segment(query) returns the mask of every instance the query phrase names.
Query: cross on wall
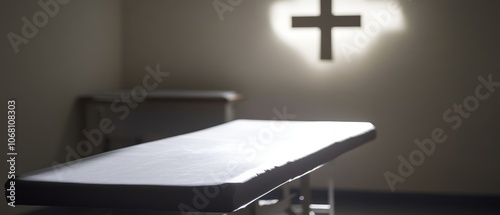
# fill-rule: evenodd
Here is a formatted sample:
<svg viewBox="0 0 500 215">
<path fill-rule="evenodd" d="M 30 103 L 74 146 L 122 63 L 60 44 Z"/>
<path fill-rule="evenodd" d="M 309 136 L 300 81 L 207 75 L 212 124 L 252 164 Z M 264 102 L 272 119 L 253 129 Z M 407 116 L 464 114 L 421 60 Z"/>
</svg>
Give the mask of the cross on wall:
<svg viewBox="0 0 500 215">
<path fill-rule="evenodd" d="M 320 16 L 311 17 L 313 16 L 303 17 L 292 17 L 292 27 L 316 27 L 320 29 L 321 33 L 320 58 L 323 60 L 333 60 L 332 51 L 332 38 L 331 29 L 335 27 L 361 27 L 361 16 L 337 16 L 333 15 L 331 11 L 332 5 L 332 0 L 321 0 L 321 4 L 320 8 L 321 11 Z"/>
</svg>

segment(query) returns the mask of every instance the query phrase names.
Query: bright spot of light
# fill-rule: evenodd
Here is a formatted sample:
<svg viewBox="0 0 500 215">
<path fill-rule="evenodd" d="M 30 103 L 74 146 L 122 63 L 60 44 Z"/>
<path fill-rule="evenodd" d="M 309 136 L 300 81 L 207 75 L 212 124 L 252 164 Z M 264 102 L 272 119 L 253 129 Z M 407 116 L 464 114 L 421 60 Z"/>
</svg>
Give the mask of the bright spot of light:
<svg viewBox="0 0 500 215">
<path fill-rule="evenodd" d="M 328 210 L 332 207 L 328 204 L 310 204 L 310 209 L 317 210 Z"/>
<path fill-rule="evenodd" d="M 330 67 L 334 64 L 348 64 L 355 60 L 355 58 L 366 52 L 377 39 L 386 32 L 404 30 L 405 23 L 400 2 L 393 0 L 367 1 L 368 0 L 333 0 L 331 12 L 335 15 L 339 16 L 346 15 L 361 15 L 361 27 L 334 27 L 332 30 L 332 39 L 333 60 L 320 60 L 320 30 L 314 27 L 308 28 L 303 27 L 299 28 L 292 28 L 292 17 L 301 16 L 320 16 L 320 0 L 293 0 L 285 1 L 276 1 L 270 8 L 271 18 L 271 24 L 274 31 L 281 39 L 303 55 L 304 59 L 312 65 L 321 68 Z"/>
<path fill-rule="evenodd" d="M 259 206 L 272 205 L 277 203 L 280 201 L 277 199 L 273 199 L 269 200 L 258 200 L 258 204 Z"/>
</svg>

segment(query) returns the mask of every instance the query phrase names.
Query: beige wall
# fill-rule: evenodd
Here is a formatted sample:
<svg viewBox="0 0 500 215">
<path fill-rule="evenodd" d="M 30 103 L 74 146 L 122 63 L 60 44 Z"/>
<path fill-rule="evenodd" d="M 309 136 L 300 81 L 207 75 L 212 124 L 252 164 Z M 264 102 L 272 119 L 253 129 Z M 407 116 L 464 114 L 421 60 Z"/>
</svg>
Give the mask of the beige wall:
<svg viewBox="0 0 500 215">
<path fill-rule="evenodd" d="M 19 53 L 15 54 L 6 36 L 10 32 L 21 34 L 22 23 L 21 18 L 25 16 L 31 19 L 35 13 L 41 10 L 36 1 L 11 1 L 3 2 L 0 10 L 2 15 L 0 33 L 1 37 L 0 44 L 1 61 L 0 61 L 2 112 L 6 113 L 6 102 L 8 98 L 17 98 L 17 103 L 18 149 L 17 174 L 49 166 L 54 161 L 64 161 L 59 157 L 64 156 L 64 146 L 75 144 L 80 139 L 79 122 L 79 109 L 76 103 L 76 96 L 97 90 L 118 88 L 120 83 L 121 67 L 121 5 L 119 1 L 84 0 L 86 1 L 72 1 L 60 7 L 58 13 L 51 17 L 46 25 L 38 29 L 38 33 L 27 43 L 19 45 Z M 7 171 L 6 162 L 1 162 L 2 182 Z M 31 207 L 17 207 L 16 213 Z M 1 150 L 3 159 L 6 148 L 2 145 Z M 2 139 L 6 140 L 6 132 L 1 132 Z M 6 121 L 6 115 L 2 113 L 2 122 Z M 2 211 L 7 210 L 5 204 L 1 204 Z M 7 212 L 15 213 L 10 208 Z"/>
<path fill-rule="evenodd" d="M 335 179 L 337 188 L 390 191 L 383 175 L 385 171 L 397 172 L 399 154 L 406 157 L 417 148 L 413 143 L 414 139 L 430 138 L 433 128 L 442 127 L 448 135 L 446 142 L 438 145 L 434 154 L 426 159 L 404 183 L 395 184 L 396 190 L 402 192 L 412 191 L 416 192 L 500 194 L 499 175 L 500 160 L 498 156 L 500 135 L 498 129 L 500 92 L 493 93 L 490 98 L 480 103 L 480 108 L 455 131 L 441 118 L 444 111 L 473 93 L 478 83 L 477 76 L 493 73 L 493 80 L 500 80 L 499 47 L 498 2 L 488 0 L 474 1 L 402 1 L 406 22 L 406 31 L 384 33 L 366 54 L 357 58 L 355 62 L 347 66 L 330 68 L 320 71 L 303 60 L 300 54 L 276 36 L 271 27 L 269 13 L 269 6 L 278 0 L 245 1 L 232 12 L 225 14 L 225 21 L 220 21 L 210 1 L 179 1 L 147 0 L 143 1 L 124 1 L 124 64 L 123 83 L 126 88 L 140 84 L 145 65 L 160 63 L 163 69 L 172 73 L 161 87 L 167 88 L 232 89 L 244 93 L 247 99 L 238 106 L 238 117 L 268 119 L 272 117 L 272 108 L 286 106 L 302 120 L 356 120 L 371 121 L 377 126 L 379 135 L 376 141 L 343 156 L 335 161 Z M 313 179 L 314 186 L 326 186 L 327 170 L 320 170 Z"/>
<path fill-rule="evenodd" d="M 403 2 L 407 31 L 383 34 L 366 54 L 348 66 L 319 70 L 304 61 L 299 54 L 274 34 L 270 26 L 269 6 L 278 0 L 245 1 L 220 22 L 210 1 L 185 0 L 171 1 L 160 0 L 122 1 L 75 0 L 59 8 L 59 12 L 26 44 L 21 45 L 19 53 L 15 54 L 6 36 L 10 31 L 20 34 L 23 15 L 31 18 L 40 8 L 35 1 L 9 1 L 1 7 L 0 49 L 1 89 L 3 101 L 15 97 L 18 101 L 18 149 L 20 154 L 17 166 L 19 173 L 48 166 L 55 160 L 63 161 L 65 144 L 75 144 L 80 138 L 78 128 L 78 108 L 75 101 L 77 95 L 98 90 L 131 87 L 141 83 L 145 66 L 160 63 L 162 69 L 172 73 L 162 84 L 162 88 L 209 89 L 231 89 L 244 93 L 247 99 L 238 106 L 239 117 L 269 119 L 273 116 L 272 109 L 287 106 L 290 112 L 298 115 L 298 120 L 354 120 L 371 121 L 377 126 L 379 136 L 377 140 L 335 160 L 335 179 L 337 188 L 390 191 L 383 176 L 384 171 L 397 172 L 399 154 L 406 157 L 417 148 L 412 142 L 416 138 L 428 138 L 435 127 L 443 127 L 448 135 L 447 141 L 437 146 L 435 153 L 426 159 L 404 183 L 395 185 L 398 191 L 499 194 L 499 137 L 498 129 L 500 92 L 493 93 L 490 98 L 480 103 L 480 108 L 454 132 L 442 118 L 443 112 L 473 93 L 478 83 L 477 76 L 493 73 L 493 80 L 500 80 L 498 59 L 500 48 L 498 2 L 487 0 L 476 1 L 432 0 Z M 313 186 L 325 186 L 329 171 L 322 169 L 313 177 Z M 1 162 L 1 171 L 6 172 L 6 163 Z"/>
</svg>

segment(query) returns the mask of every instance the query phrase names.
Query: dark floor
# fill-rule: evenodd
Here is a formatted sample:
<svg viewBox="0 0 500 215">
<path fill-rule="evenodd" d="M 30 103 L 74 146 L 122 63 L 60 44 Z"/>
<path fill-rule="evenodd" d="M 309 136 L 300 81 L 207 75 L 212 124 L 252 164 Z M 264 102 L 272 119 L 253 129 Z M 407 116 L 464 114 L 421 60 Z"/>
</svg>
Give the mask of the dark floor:
<svg viewBox="0 0 500 215">
<path fill-rule="evenodd" d="M 398 214 L 413 215 L 425 214 L 429 215 L 440 214 L 438 215 L 449 214 L 457 215 L 464 214 L 491 214 L 500 215 L 500 196 L 480 196 L 423 194 L 401 193 L 381 193 L 350 191 L 335 191 L 335 215 L 394 215 Z M 312 203 L 327 204 L 327 190 L 314 190 L 312 193 Z M 268 195 L 272 197 L 280 197 L 279 192 L 275 192 Z M 300 203 L 299 199 L 295 199 L 294 204 Z M 324 213 L 317 213 L 323 215 Z"/>
<path fill-rule="evenodd" d="M 335 215 L 437 215 L 459 215 L 463 214 L 472 215 L 500 215 L 500 196 L 468 196 L 446 195 L 412 194 L 390 193 L 379 193 L 346 191 L 335 191 Z M 26 215 L 84 215 L 91 214 L 95 215 L 136 214 L 142 214 L 147 215 L 147 212 L 129 212 L 123 211 L 110 213 L 110 210 L 98 209 L 84 209 L 66 208 L 49 207 L 33 212 L 23 214 Z M 327 194 L 326 190 L 314 190 L 312 193 L 312 200 L 314 204 L 327 204 Z M 281 192 L 277 190 L 267 195 L 265 198 L 270 199 L 281 198 Z M 317 215 L 328 214 L 316 209 Z M 297 198 L 292 202 L 295 204 L 300 204 L 300 200 Z M 161 212 L 159 213 L 149 213 L 152 214 L 170 214 Z"/>
</svg>

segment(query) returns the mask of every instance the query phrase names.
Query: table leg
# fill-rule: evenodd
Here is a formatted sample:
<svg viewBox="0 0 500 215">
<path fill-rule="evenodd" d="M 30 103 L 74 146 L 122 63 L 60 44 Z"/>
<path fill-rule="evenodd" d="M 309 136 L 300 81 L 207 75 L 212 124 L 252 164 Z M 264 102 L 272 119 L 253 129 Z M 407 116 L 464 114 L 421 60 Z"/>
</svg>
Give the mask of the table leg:
<svg viewBox="0 0 500 215">
<path fill-rule="evenodd" d="M 310 181 L 310 174 L 306 174 L 300 178 L 300 185 L 301 195 L 303 196 L 302 203 L 303 215 L 309 215 L 310 211 L 311 198 Z"/>
</svg>

